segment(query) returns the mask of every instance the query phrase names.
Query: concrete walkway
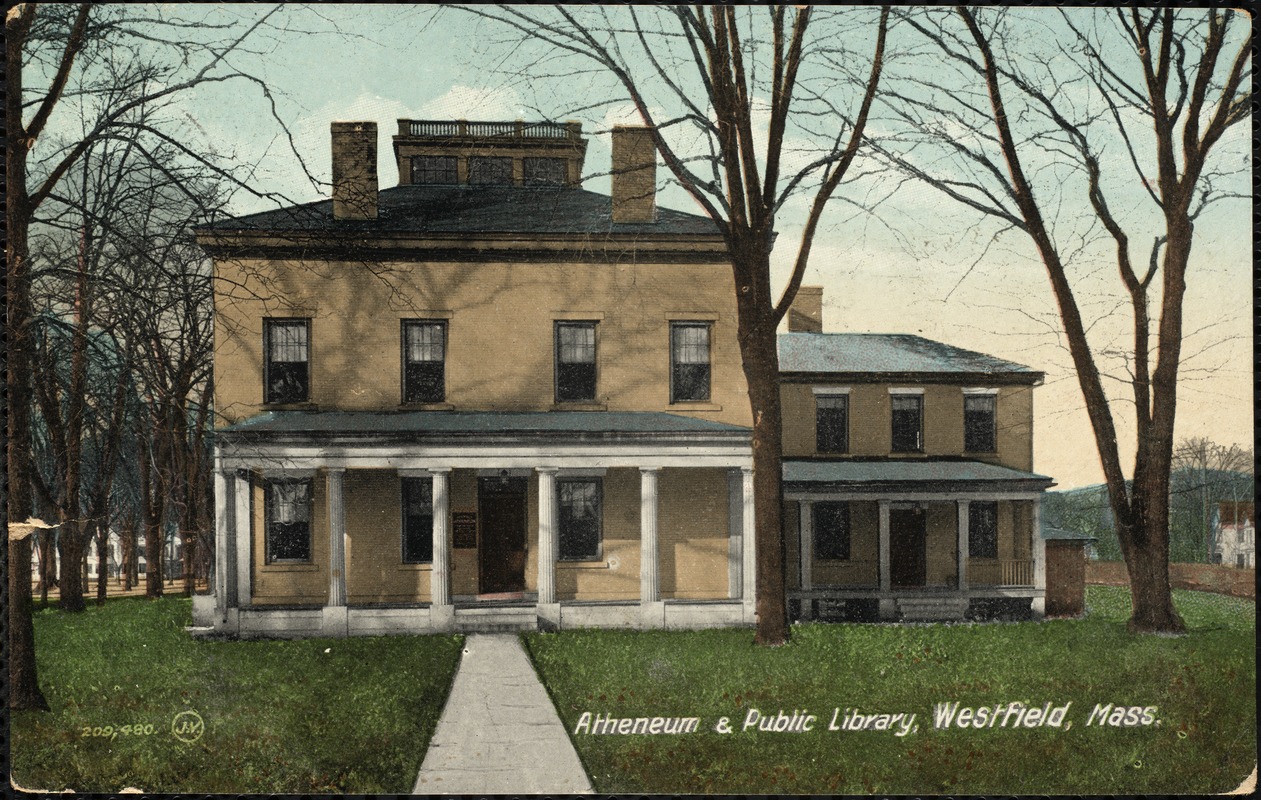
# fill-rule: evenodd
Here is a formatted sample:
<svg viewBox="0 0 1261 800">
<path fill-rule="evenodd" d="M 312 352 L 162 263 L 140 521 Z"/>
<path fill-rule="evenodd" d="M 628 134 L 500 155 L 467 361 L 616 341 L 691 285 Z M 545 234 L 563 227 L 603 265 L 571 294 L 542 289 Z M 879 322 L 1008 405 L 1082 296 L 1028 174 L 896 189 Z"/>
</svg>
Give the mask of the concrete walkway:
<svg viewBox="0 0 1261 800">
<path fill-rule="evenodd" d="M 559 794 L 592 793 L 591 785 L 554 707 L 515 634 L 469 634 L 452 689 L 423 762 L 413 792 L 419 794 Z"/>
</svg>

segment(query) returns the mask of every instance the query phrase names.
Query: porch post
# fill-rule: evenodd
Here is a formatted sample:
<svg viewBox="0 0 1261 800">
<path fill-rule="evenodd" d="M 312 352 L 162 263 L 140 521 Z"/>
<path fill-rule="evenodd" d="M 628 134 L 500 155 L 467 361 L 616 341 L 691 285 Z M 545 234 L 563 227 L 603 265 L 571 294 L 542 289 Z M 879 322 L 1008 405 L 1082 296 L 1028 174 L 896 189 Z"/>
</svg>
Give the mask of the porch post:
<svg viewBox="0 0 1261 800">
<path fill-rule="evenodd" d="M 741 597 L 743 548 L 742 532 L 743 528 L 740 471 L 733 469 L 728 472 L 728 599 L 737 599 Z"/>
<path fill-rule="evenodd" d="M 742 517 L 743 527 L 742 542 L 743 554 L 742 577 L 742 598 L 744 602 L 744 622 L 750 625 L 756 621 L 756 534 L 753 468 L 742 468 Z"/>
<path fill-rule="evenodd" d="M 449 539 L 449 480 L 450 468 L 431 468 L 433 514 L 431 582 L 430 587 L 430 605 L 431 625 L 436 630 L 451 630 L 454 626 L 454 609 L 451 602 L 450 585 L 451 561 Z"/>
<path fill-rule="evenodd" d="M 807 500 L 798 501 L 799 519 L 798 525 L 799 533 L 799 581 L 800 589 L 808 593 L 812 588 L 813 552 L 813 523 L 812 502 Z M 803 596 L 801 602 L 801 619 L 806 620 L 813 619 L 813 600 L 807 596 Z"/>
<path fill-rule="evenodd" d="M 658 552 L 658 479 L 659 467 L 641 467 L 641 507 L 640 511 L 641 531 L 640 575 L 641 581 L 641 615 L 643 626 L 647 628 L 664 626 L 664 606 L 660 599 Z"/>
<path fill-rule="evenodd" d="M 345 516 L 343 491 L 344 481 L 344 468 L 326 468 L 326 496 L 329 539 L 329 584 L 327 601 L 322 611 L 321 634 L 327 636 L 345 636 L 348 632 L 348 615 L 346 604 Z"/>
<path fill-rule="evenodd" d="M 558 629 L 560 624 L 560 611 L 556 596 L 556 563 L 558 552 L 558 513 L 556 491 L 556 481 L 557 467 L 540 467 L 535 469 L 538 475 L 538 552 L 537 557 L 538 583 L 537 613 L 541 625 L 546 629 Z"/>
<path fill-rule="evenodd" d="M 1041 531 L 1041 495 L 1036 499 L 1032 501 L 1031 532 L 1035 595 L 1032 601 L 1032 611 L 1035 618 L 1040 619 L 1045 616 L 1046 571 L 1045 543 Z"/>
<path fill-rule="evenodd" d="M 234 576 L 236 607 L 243 608 L 251 605 L 252 546 L 253 522 L 251 511 L 251 483 L 249 470 L 239 470 L 232 482 L 234 486 L 234 511 L 233 515 L 236 570 Z"/>
<path fill-rule="evenodd" d="M 879 615 L 881 619 L 892 619 L 895 615 L 895 602 L 891 595 L 890 531 L 890 516 L 891 500 L 878 500 L 878 521 L 879 593 Z"/>
<path fill-rule="evenodd" d="M 958 588 L 962 593 L 968 589 L 967 568 L 969 554 L 970 508 L 970 500 L 958 500 L 957 505 L 958 521 L 957 544 L 957 572 Z"/>
<path fill-rule="evenodd" d="M 217 463 L 214 475 L 215 541 L 215 612 L 220 624 L 225 621 L 225 612 L 229 606 L 228 597 L 228 548 L 232 546 L 231 535 L 231 522 L 229 513 L 233 506 L 228 495 L 231 484 L 230 478 Z"/>
</svg>

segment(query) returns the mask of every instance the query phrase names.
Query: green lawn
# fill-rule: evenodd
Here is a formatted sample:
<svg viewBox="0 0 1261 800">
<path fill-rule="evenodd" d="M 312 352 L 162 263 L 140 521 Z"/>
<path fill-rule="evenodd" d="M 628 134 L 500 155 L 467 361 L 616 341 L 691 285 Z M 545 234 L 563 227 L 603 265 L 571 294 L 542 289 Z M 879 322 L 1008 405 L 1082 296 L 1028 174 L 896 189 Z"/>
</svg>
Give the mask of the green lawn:
<svg viewBox="0 0 1261 800">
<path fill-rule="evenodd" d="M 1256 750 L 1255 603 L 1203 593 L 1175 592 L 1175 600 L 1191 631 L 1184 637 L 1132 636 L 1125 631 L 1129 595 L 1124 588 L 1090 587 L 1087 619 L 1018 624 L 901 626 L 811 624 L 794 627 L 792 643 L 776 650 L 754 647 L 750 630 L 618 632 L 582 631 L 527 635 L 527 645 L 599 793 L 950 793 L 955 794 L 1198 793 L 1231 790 L 1253 769 Z M 976 707 L 1016 702 L 1039 706 L 1072 702 L 1063 727 L 935 729 L 933 706 L 949 700 Z M 698 732 L 684 735 L 595 735 L 573 732 L 584 711 L 618 717 L 697 716 Z M 865 714 L 914 712 L 920 729 L 901 738 L 888 731 L 827 730 L 835 709 L 856 708 Z M 1151 726 L 1103 727 L 1086 723 L 1097 703 L 1157 707 Z M 769 716 L 799 710 L 819 717 L 810 732 L 740 731 L 753 708 Z M 714 733 L 719 718 L 728 717 L 735 733 Z"/>
<path fill-rule="evenodd" d="M 25 712 L 12 715 L 11 768 L 15 782 L 30 789 L 116 792 L 126 787 L 169 792 L 393 793 L 410 791 L 447 694 L 459 656 L 460 636 L 382 637 L 293 641 L 195 641 L 182 629 L 190 620 L 190 602 L 182 597 L 155 601 L 119 598 L 75 616 L 51 609 L 37 612 L 35 621 L 39 678 L 52 713 Z M 172 732 L 189 722 L 181 742 Z M 205 727 L 197 738 L 197 716 Z"/>
</svg>

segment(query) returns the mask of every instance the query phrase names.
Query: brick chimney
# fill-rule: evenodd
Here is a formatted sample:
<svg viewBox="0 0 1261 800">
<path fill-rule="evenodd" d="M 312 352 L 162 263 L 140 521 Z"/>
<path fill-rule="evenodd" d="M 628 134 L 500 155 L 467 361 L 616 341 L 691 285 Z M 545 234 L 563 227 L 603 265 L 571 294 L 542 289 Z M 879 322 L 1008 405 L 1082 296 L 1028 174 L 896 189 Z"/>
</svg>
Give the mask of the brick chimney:
<svg viewBox="0 0 1261 800">
<path fill-rule="evenodd" d="M 615 126 L 612 133 L 612 221 L 616 223 L 650 223 L 655 221 L 655 181 L 656 153 L 650 128 L 641 126 Z"/>
<path fill-rule="evenodd" d="M 797 332 L 821 333 L 823 329 L 822 305 L 823 287 L 817 286 L 800 286 L 788 314 L 788 332 Z"/>
<path fill-rule="evenodd" d="M 375 219 L 378 215 L 377 127 L 375 122 L 332 122 L 331 127 L 333 215 L 335 219 Z"/>
</svg>

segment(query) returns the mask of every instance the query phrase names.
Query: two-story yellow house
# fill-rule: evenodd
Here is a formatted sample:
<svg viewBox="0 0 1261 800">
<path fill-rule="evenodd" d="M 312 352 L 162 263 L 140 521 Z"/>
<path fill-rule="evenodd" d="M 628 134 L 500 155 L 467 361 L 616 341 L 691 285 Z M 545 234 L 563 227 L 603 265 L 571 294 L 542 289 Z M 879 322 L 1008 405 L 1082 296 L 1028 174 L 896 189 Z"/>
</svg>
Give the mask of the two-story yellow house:
<svg viewBox="0 0 1261 800">
<path fill-rule="evenodd" d="M 568 627 L 704 627 L 754 624 L 754 537 L 749 402 L 739 353 L 732 273 L 721 234 L 710 219 L 656 206 L 655 151 L 645 128 L 613 130 L 611 197 L 580 188 L 586 142 L 578 124 L 400 120 L 393 144 L 400 184 L 378 188 L 375 123 L 332 123 L 332 198 L 200 227 L 197 240 L 214 259 L 216 561 L 213 599 L 195 602 L 196 625 L 235 635 L 293 636 Z M 1042 376 L 1027 368 L 909 336 L 821 334 L 821 289 L 806 287 L 790 315 L 790 333 L 781 337 L 790 597 L 798 618 L 919 619 L 1040 610 L 1043 570 L 1037 528 L 1038 497 L 1051 481 L 1032 473 L 1032 388 Z"/>
<path fill-rule="evenodd" d="M 791 614 L 801 619 L 916 620 L 1043 616 L 1045 594 L 1045 553 L 1039 518 L 1040 498 L 1052 479 L 1033 473 L 1033 389 L 1044 375 L 1017 364 L 910 335 L 822 333 L 822 288 L 803 287 L 789 317 L 789 332 L 778 337 L 784 429 L 785 530 L 791 567 L 788 582 Z"/>
<path fill-rule="evenodd" d="M 677 627 L 748 624 L 753 622 L 750 414 L 737 340 L 733 279 L 720 232 L 709 219 L 655 206 L 655 150 L 642 127 L 613 131 L 612 197 L 579 188 L 586 143 L 578 124 L 401 121 L 393 141 L 401 183 L 378 189 L 376 123 L 332 123 L 332 199 L 223 221 L 198 230 L 198 240 L 214 259 L 217 556 L 213 628 L 243 635 L 325 635 L 570 626 Z"/>
</svg>

